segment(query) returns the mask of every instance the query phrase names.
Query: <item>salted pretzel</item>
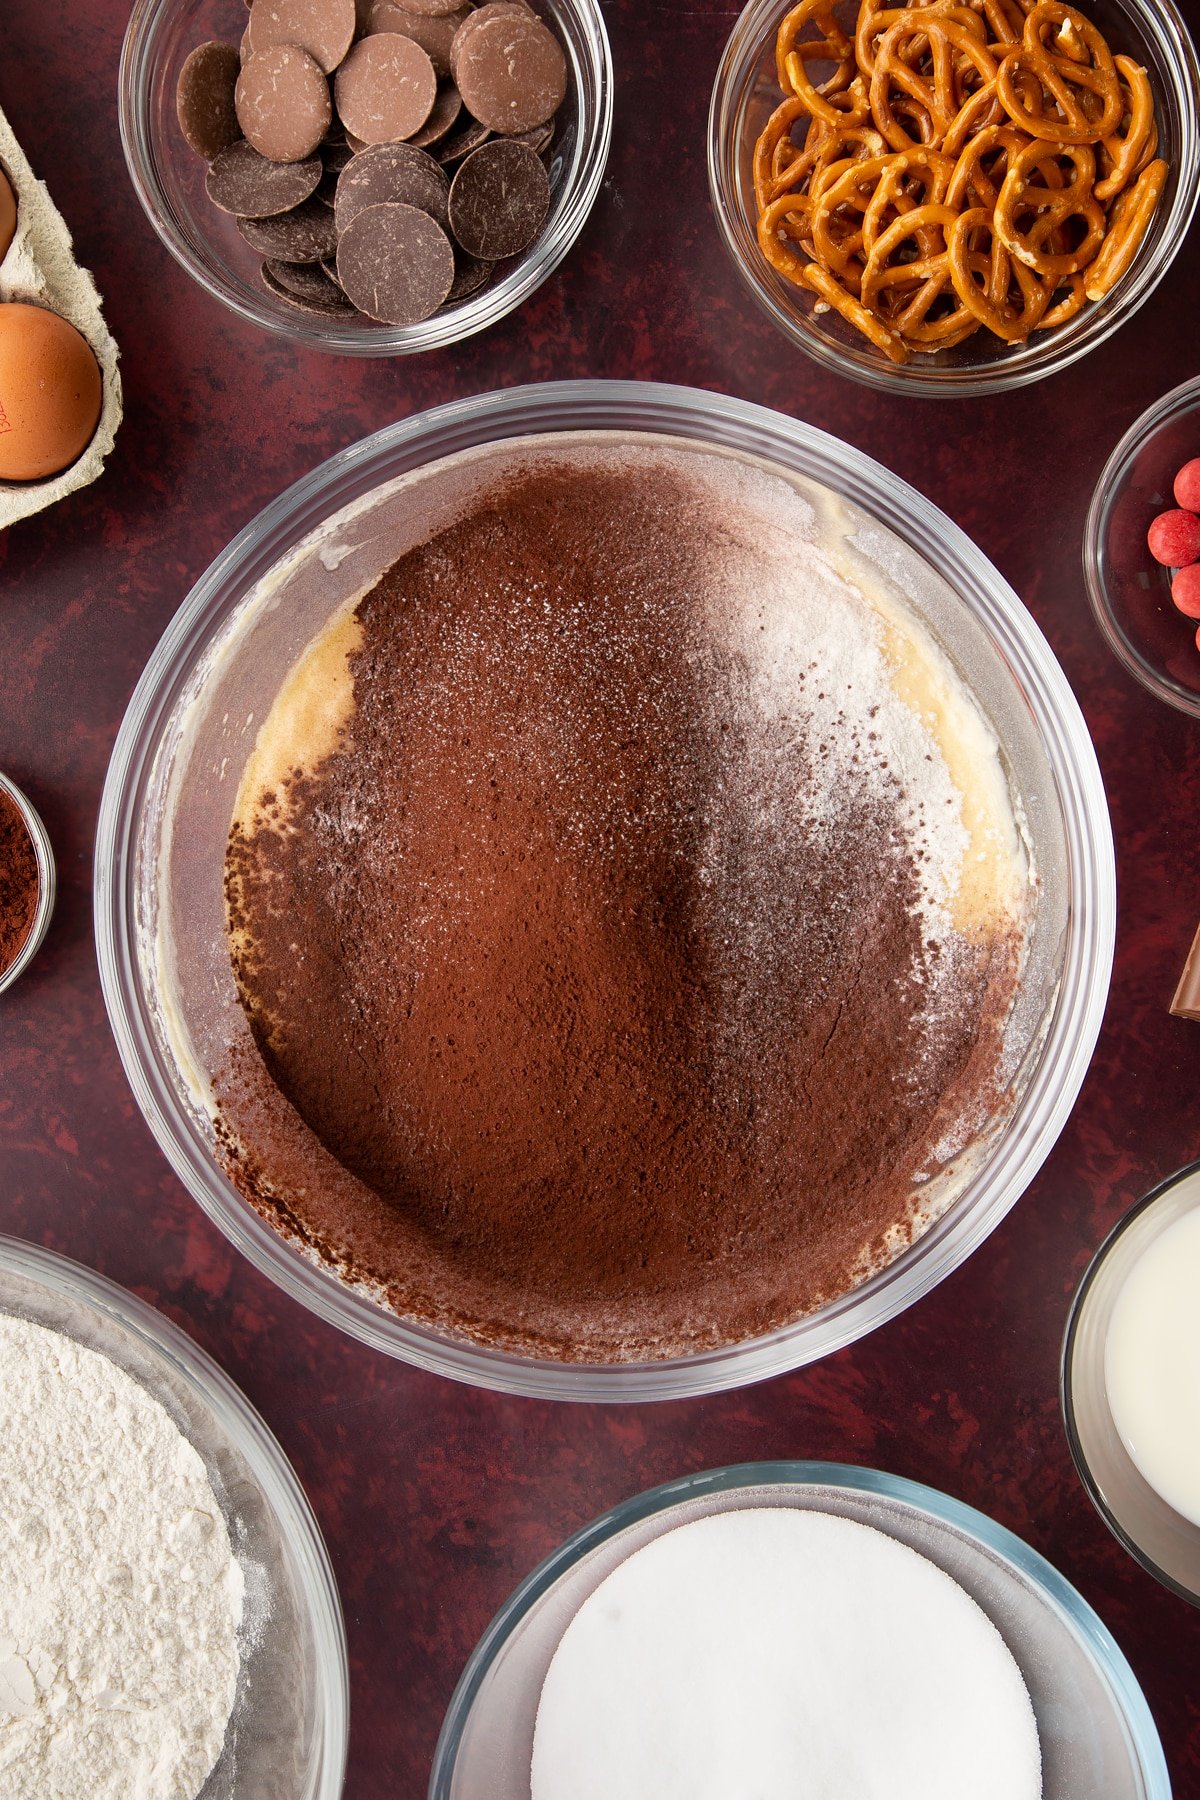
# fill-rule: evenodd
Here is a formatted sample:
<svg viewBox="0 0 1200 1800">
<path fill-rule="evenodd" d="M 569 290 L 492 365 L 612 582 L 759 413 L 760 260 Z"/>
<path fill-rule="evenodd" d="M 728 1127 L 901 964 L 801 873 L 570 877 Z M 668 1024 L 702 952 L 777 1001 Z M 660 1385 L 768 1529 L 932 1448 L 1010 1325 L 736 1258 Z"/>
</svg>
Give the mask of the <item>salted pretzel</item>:
<svg viewBox="0 0 1200 1800">
<path fill-rule="evenodd" d="M 1165 188 L 1169 168 L 1157 157 L 1158 137 L 1150 78 L 1131 57 L 1114 53 L 1092 21 L 1064 0 L 860 0 L 853 33 L 841 23 L 834 0 L 801 0 L 782 18 L 774 50 L 782 98 L 757 139 L 753 161 L 758 241 L 764 257 L 781 276 L 836 311 L 892 361 L 951 347 L 984 328 L 1011 345 L 1067 322 L 1087 304 L 1104 298 L 1130 269 Z"/>
<path fill-rule="evenodd" d="M 1147 73 L 1126 56 L 1120 54 L 1114 59 L 1116 72 L 1124 93 L 1123 118 L 1119 127 L 1101 140 L 1100 153 L 1106 171 L 1095 187 L 1096 198 L 1103 204 L 1114 198 L 1156 153 L 1158 137 L 1154 118 L 1153 97 Z"/>
<path fill-rule="evenodd" d="M 1098 253 L 1085 273 L 1084 290 L 1087 300 L 1098 301 L 1103 299 L 1130 268 L 1164 188 L 1169 170 L 1165 161 L 1156 160 L 1147 165 L 1134 184 L 1118 196 L 1111 215 L 1109 229 Z"/>
<path fill-rule="evenodd" d="M 1011 255 L 1043 278 L 1061 277 L 1081 272 L 1094 260 L 1106 235 L 1107 221 L 1102 206 L 1094 199 L 1095 157 L 1089 146 L 1067 143 L 1053 144 L 1037 139 L 1018 150 L 1011 160 L 994 209 L 995 232 Z M 1073 220 L 1083 225 L 1083 234 L 1070 251 L 1056 251 L 1053 246 L 1053 234 L 1063 230 Z M 1071 163 L 1072 179 L 1053 184 L 1047 179 L 1050 169 L 1061 169 L 1062 160 Z"/>
<path fill-rule="evenodd" d="M 1124 109 L 1124 98 L 1114 59 L 1104 37 L 1081 13 L 1057 0 L 1040 0 L 1026 18 L 1021 45 L 1009 51 L 1000 61 L 997 78 L 997 96 L 1015 123 L 1034 137 L 1060 143 L 1085 144 L 1095 142 L 1118 129 Z M 1019 85 L 1018 75 L 1028 79 Z"/>
<path fill-rule="evenodd" d="M 973 74 L 976 86 L 985 84 L 997 77 L 998 67 L 980 36 L 948 13 L 939 15 L 933 8 L 907 9 L 878 42 L 870 86 L 870 109 L 877 127 L 894 149 L 904 151 L 918 142 L 934 146 L 940 145 L 968 97 L 963 85 Z M 905 110 L 919 121 L 920 137 L 915 140 L 906 128 L 897 100 L 900 95 L 909 103 Z M 928 74 L 921 69 L 927 59 Z"/>
</svg>

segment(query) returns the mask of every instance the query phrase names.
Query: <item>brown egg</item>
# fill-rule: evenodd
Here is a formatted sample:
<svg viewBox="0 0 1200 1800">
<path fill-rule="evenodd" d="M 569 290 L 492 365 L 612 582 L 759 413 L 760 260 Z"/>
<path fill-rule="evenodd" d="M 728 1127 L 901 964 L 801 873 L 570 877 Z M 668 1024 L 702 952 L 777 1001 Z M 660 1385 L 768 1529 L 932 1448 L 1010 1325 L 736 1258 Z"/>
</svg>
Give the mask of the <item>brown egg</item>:
<svg viewBox="0 0 1200 1800">
<path fill-rule="evenodd" d="M 17 218 L 17 205 L 14 191 L 2 168 L 0 168 L 0 260 L 6 255 L 15 234 Z"/>
<path fill-rule="evenodd" d="M 0 480 L 25 481 L 42 479 L 63 470 L 77 459 L 92 438 L 100 415 L 102 395 L 101 373 L 95 355 L 82 335 L 59 315 L 42 307 L 14 302 L 0 305 Z"/>
</svg>

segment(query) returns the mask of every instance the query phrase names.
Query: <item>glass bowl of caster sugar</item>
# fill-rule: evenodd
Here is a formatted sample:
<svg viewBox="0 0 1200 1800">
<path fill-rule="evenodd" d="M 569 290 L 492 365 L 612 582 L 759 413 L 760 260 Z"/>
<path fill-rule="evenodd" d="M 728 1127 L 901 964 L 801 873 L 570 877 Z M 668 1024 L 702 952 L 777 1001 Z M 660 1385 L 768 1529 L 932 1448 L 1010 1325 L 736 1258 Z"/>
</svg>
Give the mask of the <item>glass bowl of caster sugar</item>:
<svg viewBox="0 0 1200 1800">
<path fill-rule="evenodd" d="M 325 1800 L 342 1792 L 347 1726 L 347 1665 L 341 1610 L 319 1530 L 286 1458 L 257 1415 L 215 1364 L 157 1313 L 101 1277 L 46 1250 L 0 1236 L 0 1647 L 0 1791 L 7 1800 L 283 1800 Z"/>
<path fill-rule="evenodd" d="M 1135 1800 L 1170 1800 L 1168 1772 L 1147 1705 L 1118 1646 L 1078 1593 L 1039 1554 L 987 1517 L 930 1488 L 879 1471 L 818 1462 L 766 1462 L 688 1475 L 628 1500 L 577 1532 L 527 1577 L 490 1624 L 464 1671 L 442 1726 L 428 1800 L 786 1800 Z"/>
</svg>

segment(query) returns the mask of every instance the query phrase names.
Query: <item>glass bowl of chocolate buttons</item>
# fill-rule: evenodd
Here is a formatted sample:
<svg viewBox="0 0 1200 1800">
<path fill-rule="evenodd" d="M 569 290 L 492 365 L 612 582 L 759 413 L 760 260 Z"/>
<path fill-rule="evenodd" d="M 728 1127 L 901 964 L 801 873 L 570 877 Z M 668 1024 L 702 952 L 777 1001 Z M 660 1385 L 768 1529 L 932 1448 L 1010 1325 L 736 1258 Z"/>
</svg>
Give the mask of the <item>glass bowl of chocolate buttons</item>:
<svg viewBox="0 0 1200 1800">
<path fill-rule="evenodd" d="M 283 0 L 183 0 L 136 0 L 124 42 L 119 81 L 120 126 L 129 173 L 150 222 L 174 257 L 201 286 L 244 319 L 311 346 L 350 355 L 388 356 L 444 347 L 490 326 L 523 303 L 565 258 L 592 208 L 603 176 L 612 132 L 611 54 L 598 0 Z"/>
</svg>

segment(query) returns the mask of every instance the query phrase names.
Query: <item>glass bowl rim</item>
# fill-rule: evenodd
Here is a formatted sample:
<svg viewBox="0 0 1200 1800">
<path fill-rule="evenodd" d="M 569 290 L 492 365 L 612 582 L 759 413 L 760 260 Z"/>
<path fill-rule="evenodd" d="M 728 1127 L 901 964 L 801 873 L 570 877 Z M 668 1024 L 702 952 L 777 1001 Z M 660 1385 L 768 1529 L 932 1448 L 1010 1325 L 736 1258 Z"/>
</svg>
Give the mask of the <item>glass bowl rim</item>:
<svg viewBox="0 0 1200 1800">
<path fill-rule="evenodd" d="M 1116 624 L 1101 573 L 1101 543 L 1108 519 L 1134 458 L 1162 427 L 1193 409 L 1200 413 L 1200 374 L 1174 387 L 1145 409 L 1125 431 L 1106 461 L 1094 489 L 1085 520 L 1082 549 L 1085 584 L 1092 615 L 1107 646 L 1125 670 L 1158 699 L 1191 717 L 1200 717 L 1200 694 L 1186 694 L 1142 658 Z"/>
<path fill-rule="evenodd" d="M 327 1321 L 385 1352 L 459 1380 L 529 1397 L 624 1402 L 720 1391 L 785 1372 L 856 1340 L 921 1297 L 978 1246 L 1023 1193 L 1062 1129 L 1086 1072 L 1103 1014 L 1115 935 L 1115 865 L 1110 822 L 1094 748 L 1073 692 L 1031 614 L 978 547 L 932 503 L 862 452 L 801 421 L 717 392 L 638 382 L 573 381 L 499 390 L 442 405 L 394 423 L 339 452 L 296 482 L 244 527 L 198 579 L 157 643 L 129 703 L 112 751 L 97 827 L 94 886 L 97 951 L 109 1020 L 136 1100 L 173 1169 L 217 1226 L 264 1274 Z M 1037 1065 L 990 1169 L 1003 1162 L 1004 1183 L 966 1218 L 957 1202 L 901 1256 L 827 1309 L 766 1336 L 661 1362 L 593 1364 L 521 1356 L 426 1332 L 379 1308 L 292 1249 L 229 1185 L 207 1151 L 198 1157 L 193 1126 L 180 1136 L 178 1096 L 159 1077 L 157 1045 L 137 1014 L 140 986 L 128 934 L 130 861 L 143 787 L 185 667 L 190 669 L 228 582 L 237 577 L 244 597 L 249 562 L 261 573 L 346 500 L 338 484 L 369 468 L 379 483 L 398 472 L 397 456 L 411 469 L 470 446 L 554 430 L 617 429 L 689 435 L 703 445 L 732 448 L 732 436 L 713 436 L 716 425 L 744 439 L 745 449 L 803 474 L 805 456 L 820 462 L 816 480 L 853 479 L 871 514 L 907 539 L 920 526 L 944 577 L 992 608 L 987 625 L 1005 634 L 1000 652 L 1017 669 L 1051 763 L 1073 879 L 1067 958 Z M 819 1348 L 809 1347 L 813 1319 L 825 1325 Z M 948 1220 L 960 1227 L 947 1246 Z"/>
<path fill-rule="evenodd" d="M 1174 97 L 1183 115 L 1176 190 L 1154 256 L 1133 267 L 1117 302 L 1093 332 L 1084 327 L 1071 343 L 1042 342 L 1024 362 L 1016 357 L 987 364 L 938 368 L 932 363 L 894 365 L 879 353 L 876 360 L 852 341 L 830 347 L 808 330 L 770 291 L 764 271 L 750 265 L 735 237 L 730 216 L 743 199 L 739 186 L 726 182 L 728 113 L 734 93 L 744 90 L 747 47 L 780 12 L 784 0 L 746 0 L 724 47 L 715 76 L 708 115 L 706 160 L 712 211 L 723 246 L 756 305 L 789 342 L 825 368 L 870 387 L 916 397 L 967 398 L 1012 390 L 1045 378 L 1072 365 L 1108 339 L 1131 319 L 1164 279 L 1183 244 L 1200 202 L 1200 52 L 1174 0 L 1115 0 L 1165 47 L 1169 46 Z"/>
<path fill-rule="evenodd" d="M 316 1692 L 321 1708 L 321 1753 L 312 1800 L 335 1800 L 343 1791 L 349 1736 L 349 1664 L 343 1610 L 328 1550 L 313 1508 L 287 1455 L 266 1421 L 220 1364 L 166 1315 L 105 1275 L 58 1251 L 0 1232 L 0 1269 L 39 1285 L 61 1298 L 112 1318 L 122 1328 L 131 1332 L 156 1361 L 163 1363 L 195 1393 L 247 1465 L 280 1524 L 298 1575 L 298 1594 L 311 1623 L 316 1654 Z"/>
<path fill-rule="evenodd" d="M 1147 1783 L 1147 1800 L 1171 1800 L 1171 1787 L 1162 1746 L 1147 1701 L 1123 1652 L 1096 1612 L 1060 1571 L 1028 1543 L 981 1511 L 926 1484 L 868 1467 L 817 1460 L 776 1460 L 727 1465 L 664 1482 L 619 1503 L 572 1533 L 522 1580 L 493 1617 L 474 1648 L 451 1697 L 437 1741 L 427 1800 L 450 1800 L 455 1761 L 470 1709 L 492 1666 L 515 1629 L 556 1581 L 588 1554 L 632 1525 L 705 1493 L 775 1486 L 831 1487 L 893 1501 L 952 1528 L 1016 1568 L 1066 1621 L 1086 1647 L 1126 1726 L 1135 1756 Z"/>
<path fill-rule="evenodd" d="M 1178 1185 L 1200 1171 L 1200 1157 L 1159 1181 L 1120 1216 L 1092 1255 L 1074 1293 L 1066 1321 L 1060 1354 L 1059 1397 L 1066 1439 L 1079 1479 L 1098 1515 L 1119 1544 L 1147 1572 L 1172 1593 L 1194 1607 L 1200 1607 L 1200 1589 L 1193 1590 L 1162 1569 L 1121 1524 L 1105 1500 L 1083 1447 L 1077 1426 L 1074 1402 L 1074 1355 L 1086 1301 L 1106 1260 L 1128 1229 Z"/>
<path fill-rule="evenodd" d="M 55 855 L 47 827 L 32 802 L 15 781 L 0 771 L 0 788 L 16 807 L 33 843 L 39 879 L 39 898 L 27 936 L 13 960 L 0 975 L 0 996 L 9 989 L 25 971 L 39 951 L 48 931 L 55 905 L 57 881 Z"/>
<path fill-rule="evenodd" d="M 560 214 L 499 282 L 468 298 L 454 313 L 436 315 L 413 326 L 328 323 L 298 310 L 292 315 L 269 305 L 269 296 L 253 304 L 228 289 L 202 265 L 172 221 L 162 199 L 149 116 L 149 58 L 156 40 L 179 0 L 134 0 L 122 42 L 118 76 L 118 124 L 127 173 L 147 220 L 170 255 L 196 285 L 239 318 L 281 338 L 332 354 L 371 358 L 394 357 L 450 347 L 486 330 L 522 306 L 566 258 L 582 231 L 599 196 L 612 142 L 614 77 L 611 47 L 599 0 L 558 0 L 578 18 L 593 56 L 594 101 L 585 105 L 582 91 L 577 97 L 580 146 L 575 168 L 565 190 Z"/>
</svg>

